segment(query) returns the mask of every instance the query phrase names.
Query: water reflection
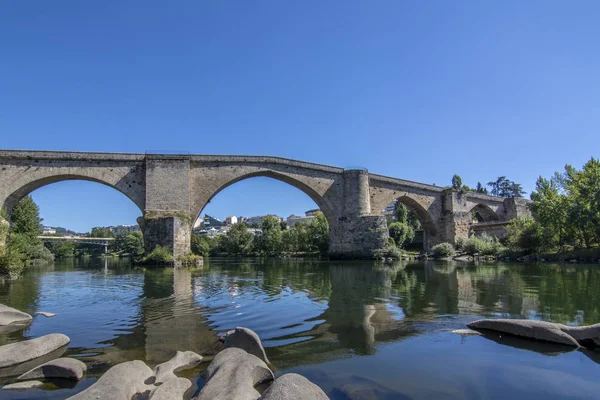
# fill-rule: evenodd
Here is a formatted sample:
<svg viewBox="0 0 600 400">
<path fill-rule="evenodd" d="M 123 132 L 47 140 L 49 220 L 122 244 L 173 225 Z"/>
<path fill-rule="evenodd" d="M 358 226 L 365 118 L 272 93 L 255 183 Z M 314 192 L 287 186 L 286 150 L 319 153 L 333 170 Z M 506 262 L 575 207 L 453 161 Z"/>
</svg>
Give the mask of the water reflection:
<svg viewBox="0 0 600 400">
<path fill-rule="evenodd" d="M 256 331 L 264 341 L 268 356 L 277 369 L 286 369 L 361 356 L 367 359 L 378 354 L 382 346 L 464 327 L 468 321 L 484 316 L 525 317 L 574 324 L 598 323 L 600 302 L 600 272 L 596 266 L 587 266 L 433 263 L 398 263 L 390 265 L 359 262 L 334 263 L 306 260 L 210 260 L 202 269 L 134 269 L 127 260 L 109 259 L 62 260 L 54 266 L 29 268 L 23 278 L 11 283 L 0 283 L 0 302 L 30 312 L 41 310 L 57 313 L 55 318 L 36 317 L 32 325 L 23 331 L 0 335 L 0 345 L 53 332 L 65 332 L 72 340 L 68 355 L 80 357 L 89 363 L 91 375 L 98 374 L 116 363 L 139 358 L 152 365 L 165 361 L 178 350 L 191 350 L 206 356 L 207 361 L 222 348 L 217 335 L 236 326 L 246 326 Z M 558 355 L 563 350 L 531 345 L 518 339 L 491 337 L 497 344 L 547 355 Z M 599 358 L 592 352 L 588 355 L 593 361 Z"/>
</svg>

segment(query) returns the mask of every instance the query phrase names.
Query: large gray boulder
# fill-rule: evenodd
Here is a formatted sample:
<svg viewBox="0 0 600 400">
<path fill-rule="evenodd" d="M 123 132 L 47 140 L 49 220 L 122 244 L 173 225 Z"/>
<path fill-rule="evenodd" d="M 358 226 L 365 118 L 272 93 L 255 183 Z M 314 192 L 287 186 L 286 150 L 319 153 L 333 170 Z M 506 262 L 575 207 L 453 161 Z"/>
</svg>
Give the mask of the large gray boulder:
<svg viewBox="0 0 600 400">
<path fill-rule="evenodd" d="M 188 379 L 179 377 L 175 377 L 168 380 L 157 387 L 150 393 L 149 400 L 166 400 L 183 399 L 188 391 L 192 388 L 192 382 Z"/>
<path fill-rule="evenodd" d="M 74 380 L 80 381 L 87 369 L 85 363 L 79 360 L 71 358 L 60 358 L 45 363 L 25 373 L 17 378 L 17 381 L 23 381 L 39 379 L 58 378 Z"/>
<path fill-rule="evenodd" d="M 490 330 L 527 338 L 561 344 L 575 347 L 579 347 L 588 343 L 595 343 L 600 337 L 600 324 L 583 327 L 571 327 L 561 324 L 534 320 L 512 319 L 489 319 L 475 321 L 467 324 L 469 328 L 479 330 Z"/>
<path fill-rule="evenodd" d="M 235 330 L 229 331 L 224 338 L 224 348 L 240 348 L 264 361 L 265 363 L 269 363 L 266 354 L 259 337 L 254 331 L 244 327 L 236 327 Z"/>
<path fill-rule="evenodd" d="M 293 373 L 289 373 L 283 375 L 275 380 L 273 384 L 266 390 L 260 398 L 262 400 L 329 400 L 329 397 L 324 393 L 320 387 L 314 384 L 301 375 Z"/>
<path fill-rule="evenodd" d="M 69 398 L 72 400 L 99 400 L 103 399 L 110 400 L 130 400 L 135 394 L 140 393 L 149 392 L 156 388 L 150 384 L 153 379 L 153 371 L 142 361 L 136 360 L 119 364 L 111 368 L 92 385 L 83 391 Z"/>
<path fill-rule="evenodd" d="M 70 340 L 65 334 L 50 334 L 38 338 L 0 346 L 0 376 L 6 376 L 19 375 L 33 368 L 46 362 L 61 356 L 68 346 Z"/>
<path fill-rule="evenodd" d="M 207 369 L 206 374 L 206 383 L 196 400 L 255 400 L 259 398 L 260 394 L 255 388 L 256 385 L 273 380 L 273 373 L 267 366 L 264 361 L 253 355 L 248 353 L 242 349 L 233 347 L 224 350 L 217 354 Z"/>
<path fill-rule="evenodd" d="M 0 304 L 0 334 L 5 334 L 22 329 L 26 327 L 30 324 L 32 320 L 32 316 L 28 314 L 2 304 Z"/>
<path fill-rule="evenodd" d="M 180 352 L 182 351 L 177 351 L 176 355 L 167 362 L 157 365 L 154 370 L 154 373 L 156 377 L 155 383 L 160 383 L 176 378 L 175 372 L 195 367 L 200 364 L 203 358 L 195 352 L 190 351 Z"/>
</svg>

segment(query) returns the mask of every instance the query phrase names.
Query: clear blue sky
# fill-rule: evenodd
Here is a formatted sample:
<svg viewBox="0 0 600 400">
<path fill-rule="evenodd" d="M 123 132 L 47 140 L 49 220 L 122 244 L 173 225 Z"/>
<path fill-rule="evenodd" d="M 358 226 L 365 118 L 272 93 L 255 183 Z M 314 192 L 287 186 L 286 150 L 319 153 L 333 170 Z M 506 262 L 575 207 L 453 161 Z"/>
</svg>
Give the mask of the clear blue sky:
<svg viewBox="0 0 600 400">
<path fill-rule="evenodd" d="M 452 174 L 459 173 L 467 185 L 505 175 L 531 190 L 538 175 L 548 176 L 568 163 L 579 167 L 592 156 L 600 156 L 600 2 L 596 1 L 396 1 L 175 1 L 4 1 L 0 15 L 0 147 L 11 149 L 44 149 L 135 152 L 164 150 L 195 153 L 276 155 L 340 166 L 363 166 L 374 172 L 439 185 L 449 184 Z M 112 189 L 89 183 L 70 182 L 48 186 L 33 193 L 47 223 L 85 231 L 92 226 L 134 222 L 140 211 L 126 198 Z M 219 216 L 260 214 L 270 211 L 286 216 L 314 206 L 306 195 L 281 183 L 259 178 L 238 183 L 219 194 L 205 211 Z"/>
</svg>

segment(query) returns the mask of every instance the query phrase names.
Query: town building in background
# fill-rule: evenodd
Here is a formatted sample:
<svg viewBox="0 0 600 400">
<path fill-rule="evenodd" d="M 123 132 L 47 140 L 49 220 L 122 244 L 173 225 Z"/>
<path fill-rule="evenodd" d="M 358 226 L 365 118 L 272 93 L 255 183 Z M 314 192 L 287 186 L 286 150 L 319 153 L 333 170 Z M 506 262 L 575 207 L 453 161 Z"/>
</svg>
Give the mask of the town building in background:
<svg viewBox="0 0 600 400">
<path fill-rule="evenodd" d="M 227 225 L 232 225 L 238 223 L 238 218 L 235 216 L 228 216 L 227 218 L 226 216 L 225 223 Z"/>
<path fill-rule="evenodd" d="M 258 216 L 248 217 L 245 222 L 248 226 L 252 227 L 255 226 L 260 227 L 261 224 L 264 219 L 269 216 L 275 217 L 279 222 L 283 222 L 283 218 L 274 214 L 267 214 L 269 215 Z"/>
</svg>

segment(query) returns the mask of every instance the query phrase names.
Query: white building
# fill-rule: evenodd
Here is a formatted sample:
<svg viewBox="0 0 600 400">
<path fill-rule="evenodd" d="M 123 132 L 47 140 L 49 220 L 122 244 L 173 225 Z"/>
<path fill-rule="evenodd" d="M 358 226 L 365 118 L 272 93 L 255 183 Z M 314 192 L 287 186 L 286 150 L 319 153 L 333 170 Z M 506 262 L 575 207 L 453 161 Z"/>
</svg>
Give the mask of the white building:
<svg viewBox="0 0 600 400">
<path fill-rule="evenodd" d="M 264 219 L 269 216 L 274 217 L 280 222 L 282 222 L 283 218 L 273 214 L 267 214 L 269 215 L 248 217 L 245 222 L 248 226 L 252 226 L 255 225 L 260 226 L 263 220 Z"/>
<path fill-rule="evenodd" d="M 226 217 L 225 223 L 228 225 L 232 225 L 238 223 L 238 218 L 235 216 L 230 216 Z"/>
<path fill-rule="evenodd" d="M 48 226 L 44 226 L 42 230 L 42 234 L 44 235 L 49 234 L 55 234 L 57 233 L 55 228 L 49 227 Z"/>
</svg>

